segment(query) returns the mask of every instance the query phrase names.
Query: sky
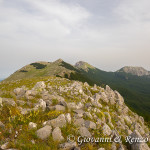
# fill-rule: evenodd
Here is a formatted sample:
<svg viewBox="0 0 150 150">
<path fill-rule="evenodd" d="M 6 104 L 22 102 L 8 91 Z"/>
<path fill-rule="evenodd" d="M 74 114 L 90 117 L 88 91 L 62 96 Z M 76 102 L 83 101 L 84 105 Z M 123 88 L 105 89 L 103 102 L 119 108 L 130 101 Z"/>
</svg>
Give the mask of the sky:
<svg viewBox="0 0 150 150">
<path fill-rule="evenodd" d="M 69 63 L 74 64 L 80 60 L 85 61 L 100 69 L 107 71 L 115 71 L 125 66 L 141 66 L 150 71 L 150 4 L 150 0 L 73 0 L 7 0 L 0 0 L 0 78 L 4 78 L 8 76 L 25 65 L 38 61 L 46 61 L 51 62 L 60 58 Z"/>
</svg>

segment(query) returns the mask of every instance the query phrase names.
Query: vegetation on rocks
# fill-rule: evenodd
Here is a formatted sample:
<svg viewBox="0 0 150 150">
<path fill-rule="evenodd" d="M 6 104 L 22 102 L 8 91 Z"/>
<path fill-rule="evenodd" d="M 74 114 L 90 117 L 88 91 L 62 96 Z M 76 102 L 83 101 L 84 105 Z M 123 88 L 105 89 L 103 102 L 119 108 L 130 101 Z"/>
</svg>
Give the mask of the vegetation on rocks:
<svg viewBox="0 0 150 150">
<path fill-rule="evenodd" d="M 130 146 L 130 150 L 135 150 L 135 147 L 140 149 L 140 146 L 145 147 L 141 150 L 148 150 L 148 142 L 140 144 L 137 147 L 136 143 L 132 145 L 125 141 L 126 136 L 130 135 L 135 136 L 149 137 L 149 129 L 143 118 L 130 110 L 125 104 L 122 96 L 117 91 L 113 91 L 109 86 L 105 88 L 95 85 L 91 87 L 88 83 L 84 83 L 77 81 L 73 81 L 63 78 L 46 76 L 48 77 L 38 77 L 7 81 L 7 80 L 0 83 L 0 147 L 3 149 L 7 149 L 12 148 L 20 150 L 32 149 L 43 150 L 71 149 L 92 150 L 96 150 L 102 148 L 106 150 L 116 149 L 117 150 L 126 150 Z M 77 140 L 79 136 L 85 137 L 87 136 L 97 138 L 110 138 L 114 139 L 117 135 L 122 137 L 122 143 L 106 142 L 82 142 Z M 71 136 L 72 134 L 74 141 L 70 142 L 68 140 L 68 136 Z"/>
</svg>

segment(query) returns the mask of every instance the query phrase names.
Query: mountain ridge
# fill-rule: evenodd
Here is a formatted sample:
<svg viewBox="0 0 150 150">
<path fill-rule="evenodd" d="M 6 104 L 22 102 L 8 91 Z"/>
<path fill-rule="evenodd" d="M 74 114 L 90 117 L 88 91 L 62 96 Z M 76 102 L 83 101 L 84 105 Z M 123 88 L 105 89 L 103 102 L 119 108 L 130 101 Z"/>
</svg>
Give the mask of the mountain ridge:
<svg viewBox="0 0 150 150">
<path fill-rule="evenodd" d="M 125 98 L 125 102 L 129 107 L 135 111 L 140 115 L 144 116 L 147 121 L 150 120 L 150 100 L 149 102 L 150 96 L 150 79 L 146 76 L 138 76 L 127 73 L 121 72 L 107 72 L 99 69 L 85 62 L 81 61 L 75 64 L 74 66 L 65 62 L 61 59 L 59 59 L 53 62 L 35 62 L 28 65 L 20 69 L 13 74 L 2 82 L 14 80 L 18 80 L 24 78 L 42 77 L 55 76 L 63 78 L 67 78 L 71 80 L 76 80 L 84 82 L 88 82 L 91 86 L 92 85 L 96 84 L 100 86 L 109 85 L 115 90 L 119 91 Z"/>
</svg>

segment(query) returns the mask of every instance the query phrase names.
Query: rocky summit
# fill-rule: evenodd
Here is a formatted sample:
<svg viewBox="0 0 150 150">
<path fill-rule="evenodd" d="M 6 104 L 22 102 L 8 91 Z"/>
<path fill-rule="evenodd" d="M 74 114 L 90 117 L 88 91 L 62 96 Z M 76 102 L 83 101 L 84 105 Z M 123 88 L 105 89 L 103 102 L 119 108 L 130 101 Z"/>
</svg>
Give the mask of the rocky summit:
<svg viewBox="0 0 150 150">
<path fill-rule="evenodd" d="M 3 81 L 0 85 L 0 148 L 4 150 L 20 150 L 24 149 L 45 150 L 119 150 L 150 150 L 150 130 L 143 118 L 130 110 L 124 102 L 124 98 L 118 92 L 111 89 L 107 84 L 105 88 L 96 85 L 92 86 L 85 82 L 85 83 L 77 81 L 72 81 L 68 79 L 56 77 L 35 77 L 28 79 L 23 79 L 8 81 Z"/>
<path fill-rule="evenodd" d="M 150 72 L 145 69 L 142 67 L 134 67 L 130 66 L 126 66 L 117 71 L 118 72 L 128 73 L 133 75 L 140 76 L 149 76 L 150 74 Z"/>
</svg>

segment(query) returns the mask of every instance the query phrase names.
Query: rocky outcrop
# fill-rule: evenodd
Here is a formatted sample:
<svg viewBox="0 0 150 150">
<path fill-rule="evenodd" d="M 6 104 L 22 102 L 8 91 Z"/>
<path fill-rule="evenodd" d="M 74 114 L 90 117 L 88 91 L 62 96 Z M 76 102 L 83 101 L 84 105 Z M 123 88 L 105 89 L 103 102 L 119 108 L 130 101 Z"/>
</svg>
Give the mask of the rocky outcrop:
<svg viewBox="0 0 150 150">
<path fill-rule="evenodd" d="M 10 114 L 8 117 L 9 119 L 3 117 L 0 122 L 0 127 L 1 131 L 0 134 L 3 134 L 3 137 L 7 133 L 12 135 L 15 138 L 10 137 L 11 141 L 7 139 L 3 141 L 4 145 L 8 141 L 8 147 L 13 140 L 18 142 L 18 138 L 20 134 L 22 135 L 23 130 L 27 129 L 27 131 L 31 134 L 35 133 L 38 138 L 34 139 L 35 135 L 32 137 L 31 142 L 33 144 L 38 144 L 39 141 L 43 140 L 44 144 L 47 141 L 51 140 L 55 143 L 51 143 L 53 144 L 57 143 L 60 145 L 56 148 L 59 148 L 63 150 L 66 149 L 80 150 L 80 148 L 87 145 L 86 141 L 83 145 L 77 145 L 77 137 L 79 136 L 88 139 L 96 136 L 105 137 L 110 137 L 113 141 L 116 137 L 121 136 L 125 139 L 125 137 L 129 135 L 134 138 L 145 137 L 149 137 L 149 130 L 144 121 L 143 117 L 139 116 L 131 111 L 125 104 L 122 96 L 117 91 L 113 91 L 108 85 L 104 88 L 94 85 L 94 87 L 90 86 L 86 83 L 77 82 L 59 78 L 53 78 L 46 81 L 41 81 L 36 84 L 33 88 L 28 88 L 24 87 L 20 88 L 15 88 L 14 93 L 15 99 L 11 98 L 0 98 L 0 107 L 1 115 L 3 109 L 8 108 L 5 115 Z M 149 148 L 146 143 L 131 143 L 127 149 L 124 143 L 117 144 L 112 141 L 108 146 L 104 144 L 103 147 L 99 147 L 96 144 L 96 149 L 129 150 L 148 150 Z M 12 126 L 18 124 L 17 131 L 13 131 Z M 74 141 L 68 141 L 68 136 L 72 136 Z M 91 147 L 94 143 L 90 143 Z M 4 135 L 3 132 L 6 132 Z"/>
<path fill-rule="evenodd" d="M 45 140 L 50 136 L 52 129 L 52 127 L 48 125 L 46 125 L 46 126 L 36 131 L 36 133 L 37 137 L 43 140 Z"/>
</svg>

